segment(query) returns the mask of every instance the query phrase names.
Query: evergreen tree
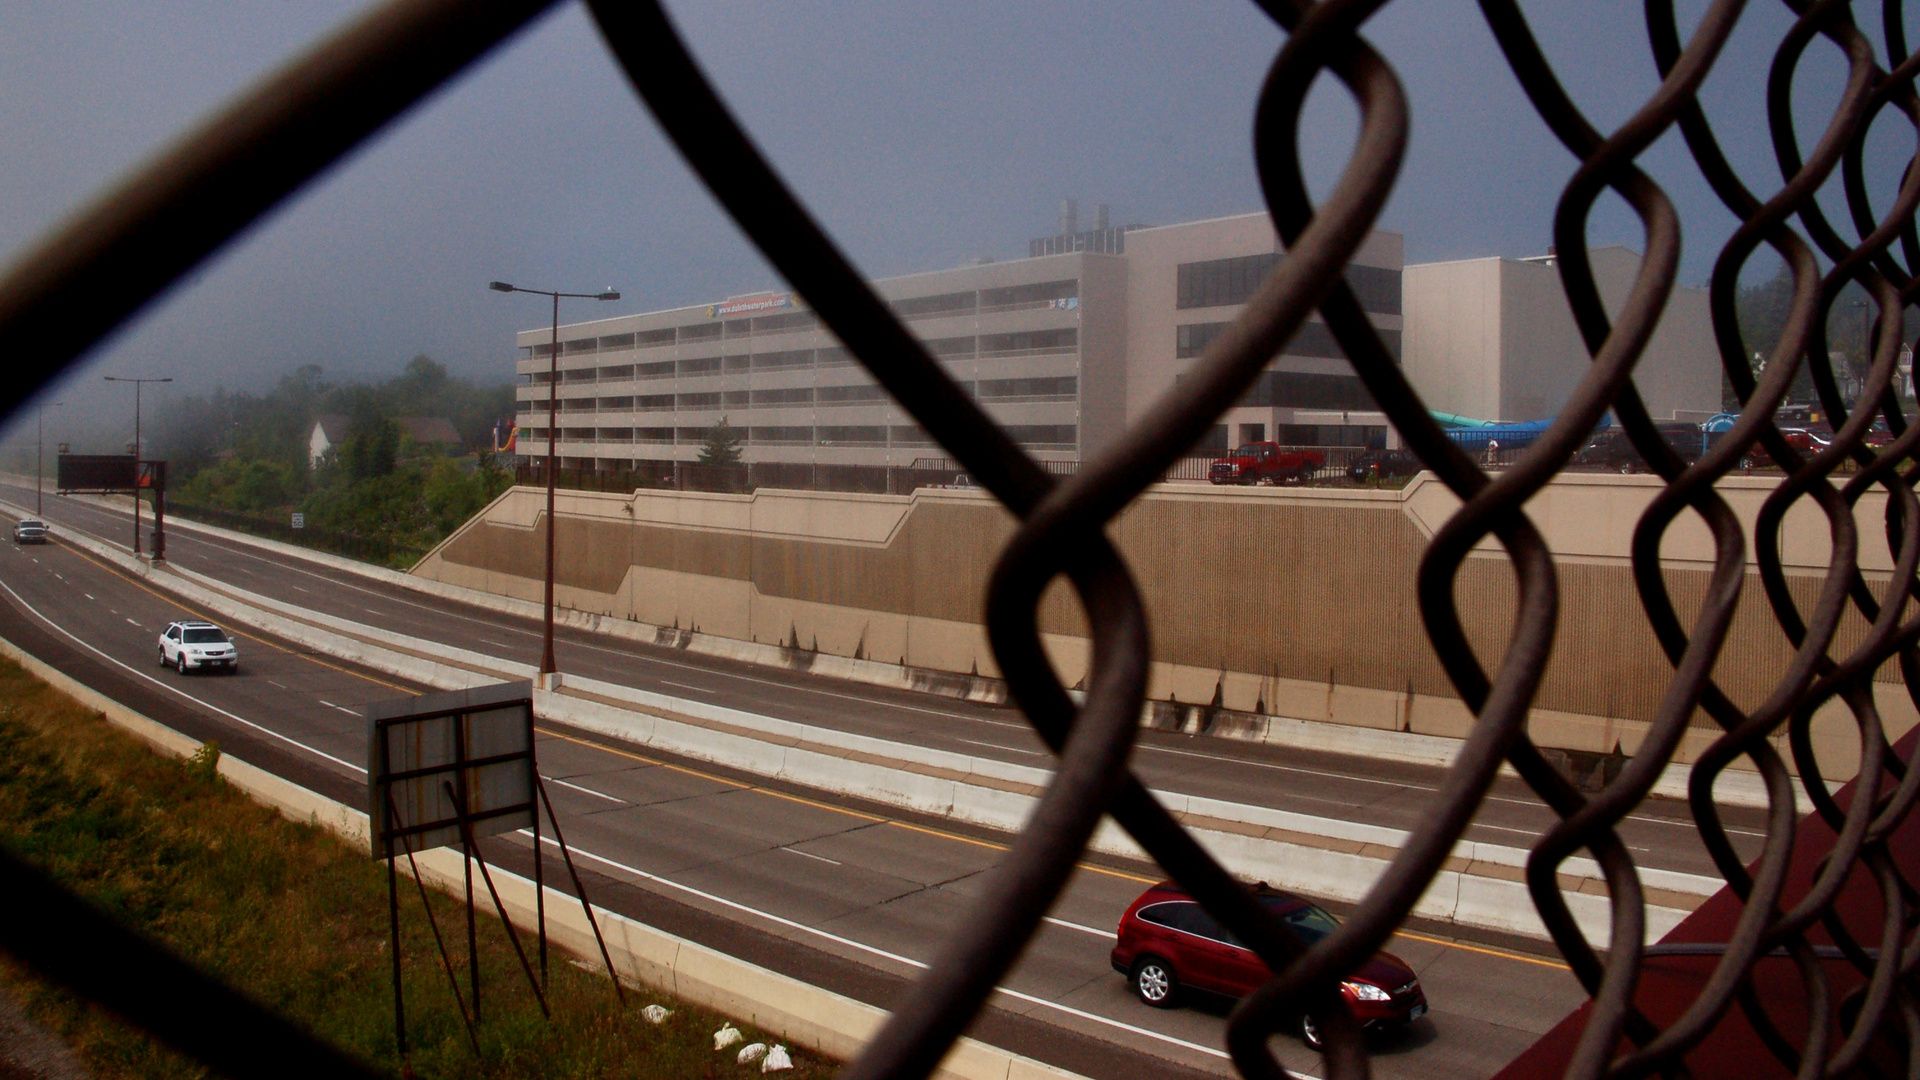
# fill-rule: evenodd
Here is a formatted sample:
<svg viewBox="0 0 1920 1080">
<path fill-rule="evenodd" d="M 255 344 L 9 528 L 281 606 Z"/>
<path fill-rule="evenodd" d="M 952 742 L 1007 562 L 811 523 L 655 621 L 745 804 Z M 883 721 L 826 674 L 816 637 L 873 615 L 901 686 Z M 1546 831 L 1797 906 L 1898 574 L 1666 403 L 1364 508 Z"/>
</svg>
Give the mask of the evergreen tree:
<svg viewBox="0 0 1920 1080">
<path fill-rule="evenodd" d="M 698 460 L 701 465 L 737 465 L 741 462 L 743 441 L 737 429 L 731 426 L 724 415 L 707 433 Z"/>
</svg>

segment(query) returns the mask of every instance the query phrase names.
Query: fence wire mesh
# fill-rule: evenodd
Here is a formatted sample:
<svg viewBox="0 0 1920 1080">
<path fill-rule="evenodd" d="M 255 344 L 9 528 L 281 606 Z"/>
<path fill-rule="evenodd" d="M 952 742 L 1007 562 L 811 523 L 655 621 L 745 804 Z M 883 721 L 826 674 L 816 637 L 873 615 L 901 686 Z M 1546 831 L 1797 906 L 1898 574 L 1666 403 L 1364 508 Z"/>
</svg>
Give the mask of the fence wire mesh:
<svg viewBox="0 0 1920 1080">
<path fill-rule="evenodd" d="M 1021 525 L 1001 555 L 986 598 L 988 634 L 1015 700 L 1058 757 L 1055 778 L 974 908 L 846 1075 L 859 1078 L 927 1076 L 987 1001 L 1068 879 L 1102 815 L 1109 814 L 1277 975 L 1235 1007 L 1226 1028 L 1232 1061 L 1250 1079 L 1287 1076 L 1271 1037 L 1309 1013 L 1324 1035 L 1327 1076 L 1369 1075 L 1361 1029 L 1341 1004 L 1338 980 L 1384 945 L 1440 871 L 1504 762 L 1561 818 L 1533 843 L 1525 878 L 1541 919 L 1592 1001 L 1562 1074 L 1577 1078 L 1688 1074 L 1686 1056 L 1738 1009 L 1785 1071 L 1810 1079 L 1869 1070 L 1920 1074 L 1920 894 L 1887 842 L 1920 797 L 1920 773 L 1889 746 L 1870 680 L 1889 661 L 1917 688 L 1920 620 L 1906 618 L 1920 560 L 1919 427 L 1909 426 L 1892 383 L 1920 258 L 1920 168 L 1905 166 L 1883 213 L 1869 200 L 1867 130 L 1886 113 L 1920 131 L 1919 56 L 1908 52 L 1899 3 L 1785 0 L 1794 22 L 1773 51 L 1766 114 L 1779 181 L 1740 176 L 1696 97 L 1746 7 L 1740 0 L 1713 0 L 1683 37 L 1671 0 L 1646 0 L 1646 36 L 1662 81 L 1625 123 L 1603 132 L 1574 105 L 1515 0 L 1480 0 L 1481 12 L 1542 122 L 1578 161 L 1552 220 L 1559 276 L 1593 363 L 1553 427 L 1495 472 L 1462 451 L 1433 421 L 1342 277 L 1399 176 L 1409 107 L 1394 71 L 1361 32 L 1385 0 L 1261 0 L 1286 37 L 1253 106 L 1259 184 L 1287 253 L 1237 320 L 1115 446 L 1065 476 L 1029 458 L 949 377 L 815 223 L 728 113 L 656 3 L 590 0 L 590 12 L 636 90 L 724 208 L 863 365 Z M 1428 814 L 1339 930 L 1306 947 L 1194 841 L 1127 769 L 1152 651 L 1140 596 L 1104 525 L 1183 458 L 1317 309 L 1406 444 L 1464 503 L 1431 540 L 1416 581 L 1426 631 L 1458 694 L 1477 717 Z M 0 329 L 23 376 L 0 388 L 0 406 L 12 409 L 259 216 L 542 11 L 544 0 L 396 0 L 326 40 L 52 234 L 0 279 Z M 1674 667 L 1662 705 L 1634 757 L 1596 794 L 1576 789 L 1529 740 L 1526 723 L 1559 619 L 1554 558 L 1521 507 L 1572 461 L 1609 410 L 1664 486 L 1635 527 L 1631 559 L 1648 626 Z M 8 909 L 0 940 L 15 955 L 231 1076 L 354 1075 L 359 1068 L 266 1011 L 115 928 L 18 860 L 0 853 Z M 1635 1008 L 1646 913 L 1635 861 L 1613 827 L 1650 792 L 1698 709 L 1722 732 L 1691 769 L 1692 807 L 1701 837 L 1742 906 L 1709 978 L 1664 1027 Z M 1710 309 L 1726 376 L 1743 406 L 1732 429 L 1695 461 L 1682 460 L 1661 436 L 1630 380 L 1675 281 L 1683 229 L 1673 203 L 1635 159 L 1674 128 L 1712 191 L 1741 222 L 1713 262 Z M 1793 656 L 1760 706 L 1742 710 L 1711 677 L 1751 563 Z M 1485 660 L 1469 648 L 1450 588 L 1470 550 L 1493 537 L 1517 578 L 1519 601 L 1506 651 Z M 1361 118 L 1350 158 L 1325 201 L 1311 201 L 1296 148 L 1304 100 L 1323 72 L 1350 94 Z M 1648 253 L 1623 304 L 1610 315 L 1589 268 L 1586 228 L 1597 201 L 1613 192 L 1643 223 Z M 1035 621 L 1042 590 L 1066 576 L 1093 627 L 1093 670 L 1078 706 L 1046 663 Z M 1757 376 L 1734 309 L 1740 275 L 1764 246 L 1790 268 L 1795 291 L 1785 330 Z M 1764 852 L 1751 867 L 1738 858 L 1711 798 L 1715 778 L 1740 758 L 1758 772 L 1771 799 Z M 1845 400 L 1824 339 L 1830 307 L 1850 283 L 1864 289 L 1878 311 L 1864 388 Z M 1686 618 L 1659 572 L 1661 538 L 1686 514 L 1711 530 L 1716 558 L 1704 604 Z M 1809 506 L 1824 517 L 1832 551 L 1815 604 L 1803 610 L 1787 587 L 1779 529 L 1789 510 Z M 1858 783 L 1844 806 L 1819 779 L 1809 724 L 1836 701 L 1859 729 Z M 1580 931 L 1554 871 L 1582 850 L 1603 868 L 1616 947 L 1602 951 Z M 1848 75 L 1816 142 L 1803 149 L 1793 115 L 1796 82 L 1813 48 L 1834 50 Z M 1785 472 L 1760 512 L 1753 549 L 1714 484 L 1758 447 Z M 1805 369 L 1835 427 L 1832 444 L 1803 454 L 1775 426 L 1775 411 Z M 1795 834 L 1795 788 L 1838 837 L 1803 896 L 1784 896 Z M 1755 965 L 1784 950 L 1814 1018 L 1790 1025 L 1753 988 Z M 1884 581 L 1861 572 L 1856 503 L 1878 488 L 1895 569 Z M 1834 912 L 1841 888 L 1862 875 L 1881 897 L 1878 926 L 1844 926 Z M 1836 656 L 1834 630 L 1850 607 L 1872 624 L 1860 646 Z M 1833 993 L 1834 945 L 1855 989 Z M 1783 733 L 1800 778 L 1796 779 L 1770 737 Z M 1878 22 L 1879 47 L 1855 18 Z M 1892 436 L 1868 445 L 1876 419 Z"/>
</svg>

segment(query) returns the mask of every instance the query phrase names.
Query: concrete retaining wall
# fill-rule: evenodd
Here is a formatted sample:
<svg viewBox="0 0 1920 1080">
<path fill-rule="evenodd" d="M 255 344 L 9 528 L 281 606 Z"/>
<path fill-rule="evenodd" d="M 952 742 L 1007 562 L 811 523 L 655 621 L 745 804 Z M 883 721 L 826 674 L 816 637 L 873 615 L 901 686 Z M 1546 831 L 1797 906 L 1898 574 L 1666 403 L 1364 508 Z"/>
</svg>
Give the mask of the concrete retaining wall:
<svg viewBox="0 0 1920 1080">
<path fill-rule="evenodd" d="M 596 680 L 573 677 L 534 692 L 539 716 L 630 742 L 772 778 L 1012 832 L 1021 829 L 1052 774 L 1045 770 L 808 725 Z M 1406 837 L 1398 830 L 1160 791 L 1157 796 L 1232 872 L 1334 900 L 1357 901 L 1383 872 Z M 186 571 L 156 568 L 95 539 L 75 535 L 77 545 L 213 612 L 328 654 L 445 690 L 532 675 L 528 667 L 293 607 Z M 1425 917 L 1538 937 L 1547 936 L 1521 878 L 1526 854 L 1522 849 L 1461 841 L 1416 910 Z M 1645 869 L 1649 940 L 1656 940 L 1722 884 L 1716 878 Z M 1599 868 L 1580 857 L 1563 863 L 1560 881 L 1570 908 L 1591 939 L 1604 943 L 1609 935 L 1608 904 Z M 1093 849 L 1137 859 L 1145 854 L 1109 820 L 1092 839 Z"/>
<path fill-rule="evenodd" d="M 1142 587 L 1154 631 L 1153 698 L 1268 717 L 1250 737 L 1265 738 L 1299 722 L 1458 739 L 1471 723 L 1427 645 L 1413 592 L 1418 562 L 1428 539 L 1458 505 L 1442 485 L 1424 474 L 1399 491 L 1355 489 L 1221 489 L 1163 484 L 1136 502 L 1110 529 Z M 985 581 L 1013 523 L 997 504 L 978 492 L 926 490 L 904 497 L 764 490 L 745 496 L 653 491 L 625 495 L 567 491 L 559 495 L 557 598 L 563 606 L 664 643 L 691 631 L 785 654 L 798 667 L 847 660 L 975 680 L 998 674 L 979 619 Z M 1527 507 L 1559 558 L 1562 617 L 1529 731 L 1542 745 L 1589 752 L 1634 751 L 1672 674 L 1646 623 L 1627 562 L 1633 525 L 1661 485 L 1649 477 L 1576 475 L 1560 477 Z M 521 487 L 506 494 L 421 561 L 412 576 L 532 602 L 540 598 L 544 493 Z M 1791 653 L 1752 573 L 1715 675 L 1736 701 L 1750 706 L 1763 699 Z M 1484 658 L 1496 659 L 1511 624 L 1513 575 L 1490 542 L 1463 566 L 1455 588 L 1469 636 Z M 1683 613 L 1697 610 L 1711 563 L 1710 539 L 1696 520 L 1682 518 L 1665 543 L 1666 578 Z M 1041 607 L 1042 638 L 1066 684 L 1083 680 L 1089 655 L 1082 617 L 1068 591 L 1056 585 Z M 1810 607 L 1828 551 L 1824 519 L 1806 506 L 1789 515 L 1782 543 L 1794 593 Z M 1828 778 L 1851 777 L 1856 756 L 1851 718 L 1831 704 L 1815 723 Z M 1871 578 L 1882 582 L 1891 565 L 1880 527 L 1881 497 L 1860 501 L 1862 560 Z M 1904 733 L 1920 718 L 1889 667 L 1875 689 L 1891 737 Z M 1749 529 L 1774 480 L 1731 478 L 1721 488 Z M 1677 757 L 1689 763 L 1718 731 L 1698 715 Z M 1839 635 L 1836 656 L 1860 640 L 1865 624 L 1851 615 Z M 1214 715 L 1202 707 L 1191 715 L 1203 729 Z"/>
</svg>

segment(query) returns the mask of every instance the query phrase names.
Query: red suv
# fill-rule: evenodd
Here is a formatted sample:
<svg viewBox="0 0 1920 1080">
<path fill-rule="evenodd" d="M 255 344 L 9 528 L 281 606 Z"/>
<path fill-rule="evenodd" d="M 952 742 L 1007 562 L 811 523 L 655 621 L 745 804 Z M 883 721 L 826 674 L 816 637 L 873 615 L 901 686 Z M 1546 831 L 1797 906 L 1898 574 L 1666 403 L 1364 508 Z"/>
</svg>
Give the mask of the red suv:
<svg viewBox="0 0 1920 1080">
<path fill-rule="evenodd" d="M 1171 1008 L 1186 989 L 1240 998 L 1271 978 L 1270 969 L 1177 885 L 1165 881 L 1142 894 L 1121 917 L 1111 961 L 1116 971 L 1128 975 L 1138 996 L 1151 1007 Z M 1429 1008 L 1415 972 L 1402 960 L 1382 951 L 1342 982 L 1343 997 L 1352 1014 L 1367 1027 L 1406 1023 L 1425 1015 Z M 1257 897 L 1310 945 L 1337 927 L 1333 916 L 1302 898 L 1263 885 L 1256 888 Z M 1308 1044 L 1317 1048 L 1321 1044 L 1311 1018 L 1302 1017 L 1300 1033 Z"/>
</svg>

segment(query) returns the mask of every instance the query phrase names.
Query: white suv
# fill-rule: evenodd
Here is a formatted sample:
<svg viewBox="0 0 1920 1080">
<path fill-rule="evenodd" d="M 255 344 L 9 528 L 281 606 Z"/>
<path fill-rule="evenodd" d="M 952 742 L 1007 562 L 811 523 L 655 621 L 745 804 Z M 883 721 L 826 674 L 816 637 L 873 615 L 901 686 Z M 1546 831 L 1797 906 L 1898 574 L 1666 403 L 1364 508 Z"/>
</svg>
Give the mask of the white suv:
<svg viewBox="0 0 1920 1080">
<path fill-rule="evenodd" d="M 162 666 L 173 666 L 183 675 L 191 670 L 210 669 L 237 670 L 237 649 L 227 634 L 216 625 L 202 621 L 177 621 L 170 624 L 159 639 L 159 661 Z"/>
</svg>

